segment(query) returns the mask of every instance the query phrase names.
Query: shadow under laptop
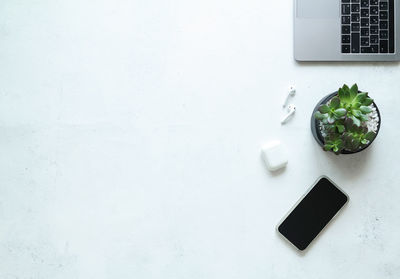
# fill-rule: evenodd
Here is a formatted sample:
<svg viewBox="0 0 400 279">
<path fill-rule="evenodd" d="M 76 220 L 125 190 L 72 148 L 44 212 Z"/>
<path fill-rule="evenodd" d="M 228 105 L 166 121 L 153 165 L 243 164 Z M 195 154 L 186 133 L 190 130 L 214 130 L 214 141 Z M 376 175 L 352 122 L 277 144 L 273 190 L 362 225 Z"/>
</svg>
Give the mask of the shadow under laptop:
<svg viewBox="0 0 400 279">
<path fill-rule="evenodd" d="M 347 67 L 351 66 L 364 67 L 397 67 L 400 65 L 400 61 L 369 62 L 365 61 L 366 62 L 356 61 L 296 61 L 295 59 L 295 63 L 300 66 L 307 67 L 322 67 L 326 66 L 333 67 Z"/>
</svg>

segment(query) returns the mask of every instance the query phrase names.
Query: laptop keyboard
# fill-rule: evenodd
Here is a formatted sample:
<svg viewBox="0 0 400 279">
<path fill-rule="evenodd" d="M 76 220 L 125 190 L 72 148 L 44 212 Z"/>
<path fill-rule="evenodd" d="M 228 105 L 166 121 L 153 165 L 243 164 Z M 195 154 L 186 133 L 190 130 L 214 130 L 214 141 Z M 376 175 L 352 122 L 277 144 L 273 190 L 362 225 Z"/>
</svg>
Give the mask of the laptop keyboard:
<svg viewBox="0 0 400 279">
<path fill-rule="evenodd" d="M 394 14 L 395 10 L 394 5 L 394 0 L 341 0 L 341 41 L 342 53 L 347 54 L 364 54 L 395 53 L 395 33 Z"/>
</svg>

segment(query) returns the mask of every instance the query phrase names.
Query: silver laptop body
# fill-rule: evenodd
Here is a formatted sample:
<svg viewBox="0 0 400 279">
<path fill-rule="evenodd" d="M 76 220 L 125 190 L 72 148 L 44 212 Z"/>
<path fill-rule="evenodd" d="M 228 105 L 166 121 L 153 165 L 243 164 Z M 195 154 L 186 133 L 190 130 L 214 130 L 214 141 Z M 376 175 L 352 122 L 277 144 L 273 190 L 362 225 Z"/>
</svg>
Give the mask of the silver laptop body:
<svg viewBox="0 0 400 279">
<path fill-rule="evenodd" d="M 294 0 L 294 56 L 297 61 L 400 61 L 400 0 Z"/>
</svg>

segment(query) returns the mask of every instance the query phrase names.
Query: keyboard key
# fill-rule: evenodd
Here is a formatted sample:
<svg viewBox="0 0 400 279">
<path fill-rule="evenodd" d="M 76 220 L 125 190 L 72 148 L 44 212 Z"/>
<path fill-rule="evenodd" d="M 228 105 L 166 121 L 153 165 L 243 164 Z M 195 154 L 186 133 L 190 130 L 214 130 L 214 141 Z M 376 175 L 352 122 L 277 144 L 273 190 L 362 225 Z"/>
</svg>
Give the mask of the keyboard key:
<svg viewBox="0 0 400 279">
<path fill-rule="evenodd" d="M 350 25 L 343 25 L 342 28 L 342 34 L 350 34 Z"/>
<path fill-rule="evenodd" d="M 358 4 L 351 4 L 351 12 L 354 13 L 359 13 L 360 11 L 360 5 Z"/>
<path fill-rule="evenodd" d="M 361 53 L 370 53 L 371 52 L 370 47 L 361 47 Z"/>
<path fill-rule="evenodd" d="M 342 53 L 350 53 L 350 45 L 342 45 Z"/>
<path fill-rule="evenodd" d="M 361 46 L 369 46 L 369 37 L 361 37 Z"/>
<path fill-rule="evenodd" d="M 368 8 L 369 6 L 369 0 L 361 0 L 361 7 L 364 8 Z"/>
<path fill-rule="evenodd" d="M 360 33 L 352 33 L 351 36 L 351 52 L 354 53 L 359 53 L 360 51 Z"/>
<path fill-rule="evenodd" d="M 354 22 L 360 22 L 360 15 L 358 14 L 352 14 L 351 17 L 351 21 Z"/>
<path fill-rule="evenodd" d="M 350 35 L 342 35 L 342 43 L 345 44 L 350 44 Z"/>
<path fill-rule="evenodd" d="M 373 15 L 378 15 L 379 13 L 379 8 L 376 6 L 371 6 L 370 9 L 370 14 Z"/>
<path fill-rule="evenodd" d="M 388 21 L 380 21 L 380 25 L 379 23 L 380 29 L 388 29 Z"/>
<path fill-rule="evenodd" d="M 379 19 L 378 16 L 370 16 L 370 24 L 378 24 L 379 23 Z"/>
<path fill-rule="evenodd" d="M 349 15 L 350 13 L 350 4 L 342 4 L 342 14 L 345 15 Z"/>
<path fill-rule="evenodd" d="M 370 30 L 370 34 L 378 34 L 378 25 L 371 25 Z"/>
<path fill-rule="evenodd" d="M 342 16 L 342 24 L 350 24 L 350 16 Z"/>
<path fill-rule="evenodd" d="M 386 40 L 380 40 L 380 45 L 379 52 L 382 53 L 388 53 L 388 41 Z"/>
<path fill-rule="evenodd" d="M 388 10 L 388 2 L 380 2 L 379 5 L 380 10 Z"/>
<path fill-rule="evenodd" d="M 379 51 L 379 46 L 377 45 L 372 45 L 371 43 L 370 47 L 371 53 L 378 53 Z"/>
<path fill-rule="evenodd" d="M 361 47 L 361 53 L 378 53 L 379 47 L 378 49 L 378 45 L 372 45 L 368 47 Z"/>
<path fill-rule="evenodd" d="M 377 35 L 371 35 L 370 38 L 370 43 L 373 44 L 378 44 L 379 42 L 379 36 Z"/>
<path fill-rule="evenodd" d="M 387 20 L 388 18 L 388 12 L 386 11 L 380 11 L 379 16 L 381 20 Z"/>
<path fill-rule="evenodd" d="M 360 23 L 352 23 L 351 26 L 351 31 L 354 32 L 360 32 Z"/>
<path fill-rule="evenodd" d="M 369 18 L 361 18 L 361 27 L 369 27 Z"/>
<path fill-rule="evenodd" d="M 388 39 L 389 35 L 387 30 L 382 30 L 378 33 L 380 33 L 380 37 L 381 41 L 383 39 Z"/>
<path fill-rule="evenodd" d="M 361 28 L 361 36 L 369 36 L 369 28 Z"/>
<path fill-rule="evenodd" d="M 370 0 L 370 5 L 378 5 L 378 0 Z"/>
<path fill-rule="evenodd" d="M 351 0 L 352 3 L 360 3 L 360 0 Z"/>
<path fill-rule="evenodd" d="M 369 9 L 361 9 L 361 17 L 369 17 Z"/>
<path fill-rule="evenodd" d="M 350 3 L 350 0 L 342 0 L 342 3 Z"/>
</svg>

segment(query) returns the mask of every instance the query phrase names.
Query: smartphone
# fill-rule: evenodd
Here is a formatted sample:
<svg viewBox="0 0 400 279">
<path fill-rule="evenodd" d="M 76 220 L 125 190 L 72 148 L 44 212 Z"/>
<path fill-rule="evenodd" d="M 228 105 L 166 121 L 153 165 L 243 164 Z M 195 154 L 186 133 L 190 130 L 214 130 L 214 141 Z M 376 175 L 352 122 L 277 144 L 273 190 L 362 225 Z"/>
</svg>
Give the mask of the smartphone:
<svg viewBox="0 0 400 279">
<path fill-rule="evenodd" d="M 299 250 L 302 251 L 306 249 L 309 245 L 326 226 L 338 213 L 349 200 L 348 195 L 341 190 L 332 180 L 325 176 L 321 176 L 300 199 L 278 225 L 277 230 L 281 235 Z"/>
</svg>

